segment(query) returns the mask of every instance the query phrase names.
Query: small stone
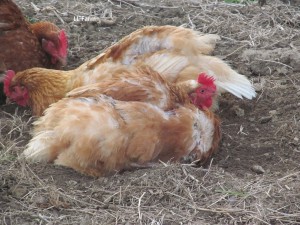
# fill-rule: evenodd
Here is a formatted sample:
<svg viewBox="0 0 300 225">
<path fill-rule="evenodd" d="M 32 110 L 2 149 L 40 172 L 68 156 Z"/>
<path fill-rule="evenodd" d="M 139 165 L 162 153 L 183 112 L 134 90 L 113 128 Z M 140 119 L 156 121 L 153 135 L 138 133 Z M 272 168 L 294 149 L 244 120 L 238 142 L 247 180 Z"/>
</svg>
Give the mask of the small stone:
<svg viewBox="0 0 300 225">
<path fill-rule="evenodd" d="M 234 106 L 231 108 L 238 117 L 244 117 L 245 113 L 243 109 L 242 109 L 238 106 Z"/>
<path fill-rule="evenodd" d="M 48 202 L 47 198 L 46 198 L 43 196 L 36 196 L 34 199 L 34 201 L 36 205 L 47 204 Z"/>
<path fill-rule="evenodd" d="M 272 116 L 276 115 L 277 114 L 277 110 L 271 110 L 270 112 L 269 110 L 269 114 Z"/>
<path fill-rule="evenodd" d="M 265 170 L 261 167 L 263 166 L 257 165 L 253 165 L 252 169 L 255 173 L 260 174 L 266 173 L 265 172 Z"/>
<path fill-rule="evenodd" d="M 296 136 L 294 139 L 295 142 L 298 142 L 299 140 L 298 136 L 297 138 Z"/>
<path fill-rule="evenodd" d="M 237 202 L 237 198 L 235 196 L 231 196 L 228 198 L 228 202 L 231 204 L 235 204 Z"/>
<path fill-rule="evenodd" d="M 10 190 L 11 194 L 15 197 L 17 198 L 21 198 L 28 192 L 27 187 L 23 186 L 19 186 L 17 185 L 13 187 Z"/>
<path fill-rule="evenodd" d="M 253 85 L 256 92 L 261 92 L 263 88 L 263 85 L 260 83 L 255 84 Z"/>
</svg>

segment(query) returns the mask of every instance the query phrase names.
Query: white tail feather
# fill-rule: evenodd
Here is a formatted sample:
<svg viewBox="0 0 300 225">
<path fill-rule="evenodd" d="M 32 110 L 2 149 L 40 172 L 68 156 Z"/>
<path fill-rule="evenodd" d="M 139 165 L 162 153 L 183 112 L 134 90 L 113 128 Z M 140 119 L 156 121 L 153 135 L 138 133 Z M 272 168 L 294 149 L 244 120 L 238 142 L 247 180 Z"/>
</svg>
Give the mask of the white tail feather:
<svg viewBox="0 0 300 225">
<path fill-rule="evenodd" d="M 215 82 L 218 92 L 221 93 L 227 91 L 236 96 L 240 98 L 244 98 L 251 99 L 255 97 L 256 93 L 253 86 L 246 76 L 240 74 L 235 71 L 226 63 L 220 59 L 216 57 L 203 55 L 198 55 L 198 62 L 199 62 L 197 66 L 199 70 L 215 77 L 216 81 Z"/>
<path fill-rule="evenodd" d="M 220 93 L 224 92 L 224 89 L 237 97 L 238 97 L 242 99 L 243 97 L 249 99 L 253 99 L 256 95 L 254 88 L 248 79 L 243 75 L 237 74 L 236 72 L 235 76 L 230 76 L 229 78 L 231 79 L 224 81 L 221 80 L 221 81 L 217 79 L 215 83 Z"/>
<path fill-rule="evenodd" d="M 53 131 L 44 131 L 39 133 L 28 143 L 27 147 L 23 153 L 26 159 L 36 162 L 46 162 L 50 161 L 50 152 L 48 148 L 49 142 L 49 138 L 53 138 Z"/>
<path fill-rule="evenodd" d="M 226 91 L 229 92 L 237 97 L 241 98 L 253 99 L 256 95 L 256 93 L 253 86 L 246 76 L 239 74 L 233 70 L 224 62 L 216 57 L 208 56 L 201 55 L 197 57 L 197 61 L 192 63 L 189 62 L 189 58 L 182 55 L 177 55 L 170 52 L 158 52 L 149 57 L 146 57 L 143 61 L 170 81 L 173 82 L 180 76 L 183 76 L 180 80 L 183 81 L 187 79 L 197 79 L 199 73 L 204 72 L 215 77 L 216 81 L 215 82 L 218 92 L 222 93 Z M 186 74 L 187 72 L 182 72 L 187 68 L 191 69 L 191 67 L 195 68 L 188 72 L 192 74 Z"/>
</svg>

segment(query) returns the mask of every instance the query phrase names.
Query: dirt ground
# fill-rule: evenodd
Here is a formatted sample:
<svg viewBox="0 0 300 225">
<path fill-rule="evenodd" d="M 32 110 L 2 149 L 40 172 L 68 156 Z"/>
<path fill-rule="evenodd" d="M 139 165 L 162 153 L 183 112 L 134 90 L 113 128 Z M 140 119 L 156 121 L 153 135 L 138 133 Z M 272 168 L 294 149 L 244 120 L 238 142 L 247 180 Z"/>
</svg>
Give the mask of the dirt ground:
<svg viewBox="0 0 300 225">
<path fill-rule="evenodd" d="M 51 165 L 38 164 L 30 165 L 18 158 L 30 138 L 30 131 L 32 120 L 29 110 L 10 105 L 1 106 L 0 117 L 1 132 L 0 147 L 0 224 L 21 224 L 25 225 L 42 224 L 156 224 L 176 225 L 182 224 L 300 224 L 300 18 L 300 4 L 289 5 L 276 1 L 267 1 L 267 5 L 260 7 L 256 4 L 234 4 L 205 0 L 160 1 L 156 0 L 105 0 L 101 1 L 91 0 L 62 1 L 50 0 L 18 0 L 17 2 L 30 20 L 46 20 L 54 22 L 67 31 L 70 45 L 68 65 L 67 69 L 74 68 L 131 32 L 145 25 L 172 25 L 189 27 L 205 33 L 216 33 L 222 37 L 213 54 L 230 63 L 235 70 L 248 76 L 253 82 L 258 94 L 255 100 L 240 100 L 226 93 L 221 99 L 218 114 L 222 121 L 222 143 L 220 149 L 207 167 L 195 168 L 188 165 L 159 165 L 155 168 L 122 173 L 111 177 L 95 179 L 81 175 L 69 169 Z M 100 18 L 98 22 L 73 21 L 80 16 L 92 16 Z M 41 11 L 35 12 L 30 2 L 34 3 Z"/>
</svg>

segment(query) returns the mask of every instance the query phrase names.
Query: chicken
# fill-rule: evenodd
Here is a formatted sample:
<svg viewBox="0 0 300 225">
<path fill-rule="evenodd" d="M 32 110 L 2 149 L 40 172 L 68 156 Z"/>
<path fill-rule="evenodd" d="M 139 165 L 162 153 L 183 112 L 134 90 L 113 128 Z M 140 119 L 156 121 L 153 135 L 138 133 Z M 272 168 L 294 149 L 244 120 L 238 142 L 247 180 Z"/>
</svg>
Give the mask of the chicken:
<svg viewBox="0 0 300 225">
<path fill-rule="evenodd" d="M 51 105 L 45 112 L 34 124 L 33 138 L 32 138 L 23 154 L 27 160 L 42 162 L 52 162 L 56 164 L 72 168 L 77 171 L 92 176 L 102 176 L 109 175 L 117 171 L 140 167 L 159 160 L 175 162 L 192 153 L 196 155 L 198 160 L 204 162 L 217 150 L 220 140 L 220 124 L 218 119 L 212 112 L 205 110 L 200 110 L 190 103 L 190 99 L 186 92 L 198 89 L 200 84 L 196 86 L 194 79 L 181 86 L 172 84 L 159 77 L 157 73 L 144 67 L 140 69 L 141 74 L 134 79 L 136 84 L 128 87 L 134 91 L 125 89 L 117 90 L 126 96 L 145 91 L 152 92 L 159 83 L 159 87 L 173 103 L 165 110 L 158 106 L 162 95 L 154 93 L 150 99 L 147 94 L 140 98 L 140 102 L 136 101 L 124 101 L 116 100 L 102 93 L 104 86 L 93 84 L 78 88 L 69 93 L 67 97 Z M 125 84 L 129 79 L 124 79 Z M 107 89 L 114 93 L 113 89 Z M 200 76 L 205 78 L 205 74 Z"/>
<path fill-rule="evenodd" d="M 50 65 L 45 64 L 44 67 L 47 68 L 53 68 L 58 69 L 67 64 L 67 60 L 68 40 L 66 34 L 64 30 L 60 30 L 55 24 L 45 21 L 41 21 L 43 22 L 37 22 L 29 25 L 30 30 L 35 34 L 35 35 L 38 39 L 41 45 L 43 50 L 48 56 L 48 60 L 50 61 Z"/>
<path fill-rule="evenodd" d="M 59 69 L 66 64 L 67 50 L 68 43 L 65 31 L 61 30 L 55 25 L 49 22 L 41 22 L 30 24 L 25 18 L 20 10 L 15 3 L 10 0 L 0 0 L 0 64 L 4 66 L 5 70 L 12 69 L 16 72 L 35 67 L 42 67 Z M 0 101 L 4 103 L 5 96 L 3 96 L 2 85 L 1 83 L 0 92 Z"/>
<path fill-rule="evenodd" d="M 111 97 L 116 100 L 127 101 L 138 101 L 150 103 L 164 110 L 169 110 L 177 106 L 178 99 L 183 99 L 186 94 L 190 94 L 190 101 L 200 109 L 208 109 L 212 104 L 212 99 L 216 92 L 216 87 L 212 78 L 204 73 L 199 74 L 197 81 L 193 80 L 189 80 L 175 85 L 164 85 L 167 81 L 158 73 L 149 67 L 143 65 L 138 67 L 130 66 L 124 69 L 122 73 L 113 76 L 112 78 L 99 83 L 92 84 L 77 88 L 71 91 L 67 95 L 67 97 L 95 97 L 100 93 Z M 177 89 L 181 89 L 185 94 L 185 95 L 173 94 L 175 92 L 182 93 Z"/>
<path fill-rule="evenodd" d="M 4 91 L 13 101 L 22 106 L 30 105 L 34 115 L 40 116 L 49 105 L 65 97 L 66 93 L 76 88 L 76 92 L 70 92 L 69 96 L 75 95 L 77 92 L 84 96 L 89 96 L 89 92 L 97 91 L 115 98 L 119 100 L 133 101 L 146 100 L 150 102 L 159 99 L 162 101 L 156 104 L 163 109 L 170 108 L 172 103 L 171 97 L 167 97 L 167 92 L 168 90 L 162 89 L 164 81 L 159 74 L 149 67 L 142 65 L 128 66 L 122 65 L 115 67 L 113 63 L 105 63 L 112 65 L 107 66 L 108 70 L 104 71 L 106 79 L 99 83 L 94 83 L 98 80 L 89 79 L 87 76 L 82 83 L 82 76 L 70 80 L 68 73 L 56 73 L 58 70 L 48 70 L 40 68 L 35 68 L 14 74 L 14 72 L 9 70 L 6 75 L 4 82 Z M 188 94 L 191 93 L 191 85 L 196 86 L 197 82 L 192 80 L 188 80 L 180 83 L 177 85 L 182 87 Z M 142 89 L 137 81 L 142 75 L 143 81 L 153 85 L 150 92 L 148 85 L 147 89 Z M 42 72 L 43 80 L 39 85 L 34 85 L 40 81 L 39 71 L 52 71 L 51 75 Z M 156 75 L 156 82 L 150 80 Z M 86 90 L 86 85 L 93 84 Z M 30 76 L 23 76 L 23 73 L 25 73 Z M 23 84 L 27 84 L 25 89 L 24 87 Z M 17 80 L 17 85 L 15 85 L 15 80 Z M 39 95 L 43 92 L 44 96 Z M 54 83 L 58 81 L 60 83 Z M 124 93 L 126 89 L 126 95 Z"/>
<path fill-rule="evenodd" d="M 184 82 L 191 79 L 196 80 L 199 72 L 206 72 L 214 77 L 217 91 L 219 94 L 225 90 L 241 98 L 244 97 L 251 99 L 255 96 L 255 92 L 250 82 L 246 77 L 235 72 L 225 63 L 220 59 L 208 55 L 213 51 L 218 35 L 201 35 L 195 31 L 186 28 L 169 26 L 163 26 L 159 27 L 151 26 L 138 30 L 127 36 L 114 45 L 110 47 L 101 54 L 83 64 L 77 68 L 69 71 L 49 70 L 38 68 L 31 69 L 20 72 L 15 75 L 10 72 L 6 77 L 7 90 L 6 94 L 10 99 L 13 92 L 13 96 L 20 95 L 19 99 L 27 92 L 28 99 L 22 101 L 28 103 L 32 109 L 34 115 L 40 116 L 45 109 L 52 103 L 57 101 L 66 95 L 66 93 L 78 87 L 103 81 L 121 72 L 123 68 L 129 65 L 138 66 L 145 63 L 158 72 L 169 81 L 176 83 Z M 16 93 L 16 86 L 21 86 L 22 93 Z M 213 105 L 217 104 L 214 98 Z"/>
<path fill-rule="evenodd" d="M 4 63 L 7 69 L 13 70 L 16 72 L 35 67 L 42 67 L 59 69 L 61 66 L 66 64 L 67 50 L 67 38 L 65 32 L 61 30 L 55 25 L 49 22 L 40 22 L 31 24 L 27 21 L 18 7 L 12 0 L 0 0 L 0 50 L 1 48 L 0 57 L 0 62 Z"/>
<path fill-rule="evenodd" d="M 220 39 L 218 35 L 209 34 L 205 35 L 201 35 L 197 32 L 187 28 L 170 26 L 149 26 L 138 30 L 125 37 L 117 43 L 109 48 L 103 53 L 79 67 L 78 70 L 84 73 L 100 73 L 102 63 L 111 61 L 117 64 L 127 65 L 142 62 L 148 65 L 158 72 L 167 79 L 172 82 L 179 82 L 192 79 L 197 79 L 199 72 L 206 72 L 214 77 L 218 92 L 222 92 L 227 91 L 240 98 L 252 99 L 256 94 L 254 88 L 246 77 L 237 73 L 233 70 L 224 62 L 216 57 L 210 56 L 216 45 L 216 41 Z"/>
</svg>

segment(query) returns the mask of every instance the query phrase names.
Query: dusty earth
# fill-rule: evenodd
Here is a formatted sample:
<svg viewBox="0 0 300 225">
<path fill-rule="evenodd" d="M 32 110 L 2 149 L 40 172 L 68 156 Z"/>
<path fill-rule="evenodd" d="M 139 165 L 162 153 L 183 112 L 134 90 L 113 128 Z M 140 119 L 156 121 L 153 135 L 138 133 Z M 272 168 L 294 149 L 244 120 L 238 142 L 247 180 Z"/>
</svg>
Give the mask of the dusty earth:
<svg viewBox="0 0 300 225">
<path fill-rule="evenodd" d="M 67 31 L 70 45 L 68 69 L 74 68 L 131 32 L 145 25 L 172 25 L 189 27 L 205 33 L 217 33 L 223 38 L 217 45 L 214 55 L 223 59 L 239 72 L 248 76 L 253 82 L 258 93 L 257 98 L 251 101 L 238 99 L 228 94 L 221 98 L 218 114 L 222 120 L 222 128 L 223 138 L 220 150 L 206 167 L 196 168 L 189 165 L 159 165 L 155 168 L 122 173 L 111 177 L 95 179 L 81 175 L 69 169 L 52 165 L 28 164 L 19 157 L 29 139 L 32 119 L 28 109 L 19 108 L 12 104 L 1 106 L 0 117 L 1 132 L 0 147 L 0 224 L 173 224 L 300 224 L 300 52 L 300 4 L 292 0 L 293 6 L 276 1 L 267 1 L 267 5 L 260 7 L 256 4 L 234 4 L 205 0 L 160 1 L 156 0 L 110 0 L 106 1 L 86 0 L 69 1 L 21 0 L 16 2 L 31 21 L 48 20 L 54 22 Z M 74 17 L 92 15 L 101 19 L 97 22 L 74 21 Z M 36 12 L 31 5 L 31 1 L 42 11 Z"/>
</svg>

